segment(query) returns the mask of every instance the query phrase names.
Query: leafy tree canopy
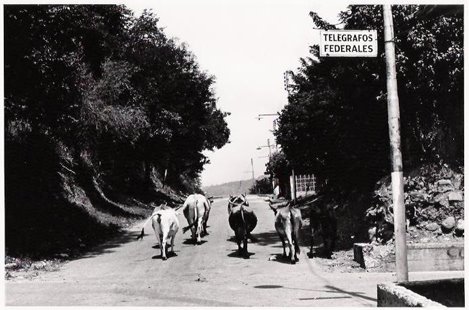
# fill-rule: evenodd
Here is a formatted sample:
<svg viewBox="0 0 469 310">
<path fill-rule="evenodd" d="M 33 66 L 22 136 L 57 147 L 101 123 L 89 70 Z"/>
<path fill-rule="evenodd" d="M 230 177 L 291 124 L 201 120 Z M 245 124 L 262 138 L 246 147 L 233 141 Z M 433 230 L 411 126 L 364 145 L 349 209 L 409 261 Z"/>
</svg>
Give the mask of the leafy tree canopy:
<svg viewBox="0 0 469 310">
<path fill-rule="evenodd" d="M 345 29 L 376 29 L 378 33 L 378 58 L 319 58 L 319 46 L 312 46 L 310 56 L 301 60 L 301 65 L 296 72 L 290 71 L 289 103 L 281 112 L 276 137 L 290 163 L 297 171 L 306 170 L 313 172 L 319 176 L 345 186 L 370 185 L 389 170 L 389 143 L 387 122 L 386 77 L 384 55 L 382 6 L 359 6 L 355 5 L 340 13 L 340 19 Z M 393 6 L 398 87 L 401 115 L 401 128 L 404 168 L 411 168 L 422 162 L 444 161 L 451 164 L 463 164 L 463 20 L 460 7 L 441 10 L 431 10 L 427 7 L 410 6 Z M 335 25 L 330 25 L 315 13 L 311 12 L 313 23 L 322 29 L 334 29 Z"/>
<path fill-rule="evenodd" d="M 228 142 L 230 132 L 224 119 L 227 114 L 216 107 L 216 97 L 213 89 L 215 78 L 200 68 L 195 57 L 184 44 L 179 44 L 166 36 L 163 30 L 158 25 L 158 18 L 151 11 L 145 11 L 140 17 L 136 17 L 124 6 L 104 5 L 6 5 L 5 10 L 5 116 L 7 127 L 6 142 L 17 142 L 21 135 L 39 134 L 64 143 L 78 154 L 85 151 L 90 153 L 95 165 L 114 167 L 108 173 L 117 177 L 122 174 L 118 167 L 141 165 L 148 167 L 154 166 L 161 171 L 168 170 L 169 180 L 181 186 L 180 176 L 184 175 L 195 182 L 207 160 L 201 151 L 218 149 Z"/>
</svg>

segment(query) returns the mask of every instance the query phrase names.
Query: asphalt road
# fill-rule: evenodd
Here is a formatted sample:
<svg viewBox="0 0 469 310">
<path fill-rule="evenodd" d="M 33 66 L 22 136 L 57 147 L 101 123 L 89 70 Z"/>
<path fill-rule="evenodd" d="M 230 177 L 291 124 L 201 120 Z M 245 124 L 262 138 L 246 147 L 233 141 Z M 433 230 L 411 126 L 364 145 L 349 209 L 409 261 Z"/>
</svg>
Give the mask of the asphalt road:
<svg viewBox="0 0 469 310">
<path fill-rule="evenodd" d="M 324 273 L 306 254 L 308 248 L 302 248 L 299 262 L 295 265 L 274 258 L 282 253 L 281 245 L 273 226 L 273 213 L 262 199 L 256 196 L 248 196 L 248 200 L 258 216 L 258 224 L 253 233 L 259 242 L 249 244 L 250 259 L 244 259 L 236 255 L 237 244 L 230 238 L 234 235 L 227 222 L 227 199 L 216 200 L 213 205 L 208 224 L 209 235 L 204 237 L 202 245 L 194 245 L 188 242 L 191 233 L 182 234 L 182 228 L 176 236 L 175 254 L 166 261 L 161 260 L 151 226 L 146 227 L 146 236 L 140 241 L 135 240 L 141 228 L 138 224 L 121 236 L 80 258 L 65 264 L 60 270 L 43 274 L 30 280 L 17 279 L 6 282 L 6 306 L 340 306 L 376 306 L 376 283 L 395 280 L 391 273 Z M 411 275 L 411 280 L 435 277 L 435 273 Z M 188 224 L 182 215 L 179 218 L 182 227 Z"/>
</svg>

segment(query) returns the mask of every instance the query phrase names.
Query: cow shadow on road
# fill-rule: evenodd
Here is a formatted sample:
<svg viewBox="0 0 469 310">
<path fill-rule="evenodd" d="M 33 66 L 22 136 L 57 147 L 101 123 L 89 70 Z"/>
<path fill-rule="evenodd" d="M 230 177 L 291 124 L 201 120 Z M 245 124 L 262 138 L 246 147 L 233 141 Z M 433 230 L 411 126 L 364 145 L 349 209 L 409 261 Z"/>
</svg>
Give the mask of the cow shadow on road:
<svg viewBox="0 0 469 310">
<path fill-rule="evenodd" d="M 237 258 L 248 259 L 252 256 L 256 254 L 248 251 L 247 256 L 243 256 L 242 253 L 241 255 L 237 249 L 236 250 L 232 250 L 232 253 L 230 253 L 227 255 L 228 257 Z"/>
<path fill-rule="evenodd" d="M 255 240 L 254 243 L 261 246 L 265 246 L 282 247 L 281 242 L 280 244 L 280 239 L 277 232 L 275 231 L 270 231 L 268 232 L 258 233 L 252 234 Z"/>
<path fill-rule="evenodd" d="M 168 252 L 167 255 L 168 260 L 169 258 L 179 256 L 174 252 Z M 152 259 L 162 259 L 162 255 L 160 254 L 158 255 L 156 255 L 152 256 Z"/>
<path fill-rule="evenodd" d="M 283 254 L 282 254 L 274 253 L 276 254 L 271 254 L 269 261 L 272 261 L 285 264 L 291 264 L 291 260 L 290 260 L 289 256 L 283 256 Z M 297 259 L 296 264 L 298 261 Z"/>
<path fill-rule="evenodd" d="M 190 238 L 186 239 L 182 242 L 182 244 L 189 245 L 201 245 L 207 242 L 207 240 L 202 240 L 200 241 L 202 242 L 198 243 L 192 239 Z"/>
</svg>

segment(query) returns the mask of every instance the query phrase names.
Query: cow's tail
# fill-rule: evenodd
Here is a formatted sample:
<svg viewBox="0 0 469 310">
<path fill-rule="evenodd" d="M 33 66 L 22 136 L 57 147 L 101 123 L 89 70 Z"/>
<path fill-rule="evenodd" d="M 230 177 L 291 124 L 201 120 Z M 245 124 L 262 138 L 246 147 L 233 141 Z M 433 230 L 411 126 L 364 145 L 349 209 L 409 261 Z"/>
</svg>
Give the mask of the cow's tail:
<svg viewBox="0 0 469 310">
<path fill-rule="evenodd" d="M 182 228 L 183 233 L 187 232 L 190 229 L 194 226 L 197 225 L 198 214 L 198 210 L 197 205 L 198 202 L 196 202 L 196 207 L 194 209 L 195 216 L 195 220 L 187 226 Z M 183 208 L 187 207 L 186 206 L 185 204 Z"/>
<path fill-rule="evenodd" d="M 142 239 L 143 239 L 144 233 L 144 228 L 147 224 L 153 217 L 156 214 L 152 214 L 145 222 L 142 227 L 142 228 L 141 232 L 139 236 L 137 236 L 137 240 Z"/>
<path fill-rule="evenodd" d="M 182 228 L 183 232 L 184 233 L 188 231 L 190 229 L 198 223 L 195 221 L 192 222 L 192 223 L 187 226 Z"/>
<path fill-rule="evenodd" d="M 292 240 L 294 243 L 294 245 L 296 253 L 300 254 L 300 248 L 298 242 L 299 235 L 299 231 L 301 227 L 301 220 L 298 224 L 298 225 L 299 226 L 295 225 L 295 217 L 294 213 L 293 213 L 290 208 L 290 218 L 292 229 Z"/>
<path fill-rule="evenodd" d="M 244 215 L 244 208 L 242 204 L 240 207 L 240 211 L 242 222 L 244 233 L 245 236 L 247 236 L 248 232 L 246 221 Z"/>
</svg>

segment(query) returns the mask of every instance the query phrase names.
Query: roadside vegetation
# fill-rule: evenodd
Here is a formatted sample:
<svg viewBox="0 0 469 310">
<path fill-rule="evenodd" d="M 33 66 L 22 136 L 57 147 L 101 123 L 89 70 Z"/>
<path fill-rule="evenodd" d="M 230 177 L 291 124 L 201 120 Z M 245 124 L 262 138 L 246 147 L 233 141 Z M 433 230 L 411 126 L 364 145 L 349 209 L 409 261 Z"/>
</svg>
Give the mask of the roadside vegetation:
<svg viewBox="0 0 469 310">
<path fill-rule="evenodd" d="M 312 46 L 309 56 L 301 59 L 301 66 L 296 70 L 288 72 L 288 104 L 280 113 L 275 137 L 283 152 L 274 156 L 266 169 L 283 182 L 283 186 L 288 192 L 288 181 L 284 174 L 294 168 L 296 173 L 314 173 L 318 181 L 318 195 L 323 196 L 322 203 L 336 206 L 339 219 L 339 248 L 350 248 L 354 242 L 370 240 L 370 228 L 379 242 L 387 242 L 393 237 L 392 202 L 390 188 L 390 166 L 387 112 L 386 75 L 383 44 L 383 23 L 381 6 L 359 6 L 355 5 L 340 13 L 341 29 L 376 29 L 378 33 L 378 58 L 319 58 L 319 46 Z M 445 237 L 460 236 L 464 233 L 456 228 L 464 219 L 463 204 L 464 179 L 463 174 L 464 129 L 463 10 L 461 6 L 407 6 L 393 6 L 398 86 L 401 115 L 401 139 L 406 181 L 406 205 L 411 221 L 411 233 L 426 238 L 441 235 Z M 312 11 L 310 15 L 315 27 L 322 29 L 336 29 Z"/>
<path fill-rule="evenodd" d="M 166 36 L 154 13 L 146 11 L 137 18 L 125 6 L 112 5 L 6 5 L 4 9 L 5 71 L 5 174 L 6 194 L 5 225 L 7 262 L 15 262 L 15 257 L 39 259 L 45 257 L 67 258 L 107 238 L 120 229 L 152 212 L 152 203 L 167 202 L 174 205 L 182 202 L 183 193 L 200 191 L 199 175 L 208 160 L 201 151 L 220 148 L 227 143 L 230 133 L 225 120 L 227 113 L 217 109 L 214 87 L 215 78 L 200 68 L 195 57 L 186 45 Z"/>
<path fill-rule="evenodd" d="M 226 197 L 230 195 L 237 195 L 241 193 L 248 193 L 249 189 L 253 183 L 252 179 L 246 179 L 248 180 L 243 180 L 228 182 L 220 184 L 212 185 L 201 188 L 209 196 L 221 197 L 222 196 Z"/>
<path fill-rule="evenodd" d="M 269 178 L 265 176 L 262 176 L 257 179 L 256 179 L 254 184 L 249 188 L 249 193 L 252 194 L 256 194 L 260 195 L 267 194 L 273 194 L 272 182 L 271 182 L 270 178 Z"/>
</svg>

